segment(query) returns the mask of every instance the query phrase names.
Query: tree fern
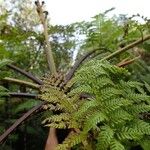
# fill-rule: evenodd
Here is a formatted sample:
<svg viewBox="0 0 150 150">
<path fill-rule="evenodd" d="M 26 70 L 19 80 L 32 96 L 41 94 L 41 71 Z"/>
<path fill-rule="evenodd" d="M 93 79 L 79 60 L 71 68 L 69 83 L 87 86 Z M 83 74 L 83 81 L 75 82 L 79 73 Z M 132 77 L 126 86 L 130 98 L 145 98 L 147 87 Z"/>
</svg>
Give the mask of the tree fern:
<svg viewBox="0 0 150 150">
<path fill-rule="evenodd" d="M 130 73 L 125 69 L 115 66 L 106 61 L 92 60 L 87 63 L 80 68 L 75 75 L 75 76 L 64 89 L 63 89 L 57 85 L 50 85 L 49 83 L 51 79 L 47 80 L 41 89 L 42 93 L 40 97 L 44 100 L 51 102 L 49 109 L 53 106 L 53 110 L 57 111 L 58 109 L 62 111 L 58 114 L 53 115 L 45 119 L 44 123 L 48 126 L 58 128 L 68 128 L 73 129 L 73 134 L 70 134 L 63 143 L 57 147 L 62 150 L 72 147 L 78 144 L 81 149 L 86 149 L 84 148 L 89 146 L 85 142 L 87 143 L 92 140 L 93 145 L 96 141 L 96 148 L 91 149 L 104 150 L 110 149 L 113 150 L 123 150 L 127 148 L 125 144 L 128 140 L 130 143 L 135 142 L 140 144 L 145 137 L 150 135 L 150 124 L 144 120 L 142 120 L 142 113 L 149 112 L 150 110 L 150 96 L 146 94 L 145 88 L 149 88 L 149 85 L 129 80 Z M 82 99 L 82 94 L 87 94 L 87 97 Z"/>
</svg>

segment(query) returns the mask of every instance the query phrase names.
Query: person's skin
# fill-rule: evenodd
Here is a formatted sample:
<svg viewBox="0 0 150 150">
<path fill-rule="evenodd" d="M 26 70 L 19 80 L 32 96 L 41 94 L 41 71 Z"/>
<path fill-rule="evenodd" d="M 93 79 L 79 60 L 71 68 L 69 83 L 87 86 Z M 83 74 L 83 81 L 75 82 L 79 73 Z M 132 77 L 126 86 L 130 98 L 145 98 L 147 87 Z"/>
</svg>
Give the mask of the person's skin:
<svg viewBox="0 0 150 150">
<path fill-rule="evenodd" d="M 46 143 L 45 150 L 55 150 L 55 149 L 58 144 L 58 142 L 56 134 L 56 129 L 54 128 L 50 128 L 48 136 Z"/>
</svg>

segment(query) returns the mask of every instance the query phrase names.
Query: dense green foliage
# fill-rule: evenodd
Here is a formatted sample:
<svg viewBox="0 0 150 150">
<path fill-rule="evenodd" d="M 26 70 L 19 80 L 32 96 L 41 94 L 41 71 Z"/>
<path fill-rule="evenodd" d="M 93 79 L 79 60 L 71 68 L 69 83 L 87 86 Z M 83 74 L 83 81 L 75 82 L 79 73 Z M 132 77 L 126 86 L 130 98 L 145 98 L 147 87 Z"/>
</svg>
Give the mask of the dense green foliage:
<svg viewBox="0 0 150 150">
<path fill-rule="evenodd" d="M 124 69 L 111 65 L 107 62 L 103 62 L 99 60 L 93 60 L 83 65 L 81 69 L 77 72 L 75 76 L 69 83 L 66 87 L 64 91 L 50 84 L 49 80 L 45 80 L 45 84 L 42 89 L 43 94 L 41 96 L 42 99 L 52 103 L 52 104 L 47 107 L 56 111 L 61 110 L 61 114 L 53 115 L 45 119 L 46 126 L 57 128 L 65 128 L 74 129 L 74 132 L 64 141 L 62 145 L 58 146 L 58 149 L 63 149 L 65 150 L 78 144 L 83 150 L 87 147 L 94 150 L 96 149 L 100 150 L 104 149 L 119 150 L 123 150 L 142 143 L 149 138 L 150 132 L 150 125 L 148 121 L 144 116 L 144 113 L 150 111 L 150 97 L 145 93 L 149 91 L 149 85 L 148 87 L 143 84 L 138 82 L 130 81 L 129 76 L 129 72 L 125 69 Z M 86 99 L 80 99 L 80 95 L 84 94 L 88 95 Z M 65 94 L 68 87 L 71 88 L 69 93 Z"/>
</svg>

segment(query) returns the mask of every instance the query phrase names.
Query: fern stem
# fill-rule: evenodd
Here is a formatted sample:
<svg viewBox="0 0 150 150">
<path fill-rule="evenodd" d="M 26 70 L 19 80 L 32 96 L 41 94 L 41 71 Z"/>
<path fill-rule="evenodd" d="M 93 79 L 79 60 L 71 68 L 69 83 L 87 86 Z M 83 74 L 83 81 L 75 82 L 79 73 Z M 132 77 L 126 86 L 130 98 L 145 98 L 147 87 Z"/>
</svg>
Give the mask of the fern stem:
<svg viewBox="0 0 150 150">
<path fill-rule="evenodd" d="M 142 56 L 140 56 L 133 58 L 133 59 L 121 62 L 116 65 L 116 66 L 120 67 L 124 67 L 132 63 L 136 60 L 140 58 Z"/>
<path fill-rule="evenodd" d="M 48 13 L 47 11 L 43 11 L 43 6 L 44 5 L 40 4 L 39 0 L 37 0 L 36 7 L 37 5 L 37 12 L 39 16 L 41 23 L 43 27 L 43 32 L 45 39 L 45 49 L 46 57 L 48 65 L 49 71 L 50 69 L 51 74 L 56 74 L 56 68 L 53 55 L 52 53 L 52 49 L 49 41 L 48 29 L 47 22 L 47 17 Z"/>
<path fill-rule="evenodd" d="M 39 104 L 31 109 L 27 112 L 21 117 L 9 128 L 0 136 L 0 144 L 7 138 L 10 133 L 11 133 L 23 122 L 35 112 L 37 112 L 43 105 L 47 103 L 48 102 L 43 102 Z"/>
<path fill-rule="evenodd" d="M 7 96 L 13 97 L 17 97 L 26 98 L 30 98 L 34 99 L 38 98 L 38 95 L 37 94 L 25 93 L 21 93 L 11 92 L 7 94 L 9 95 Z M 6 96 L 5 95 L 5 97 L 6 97 Z"/>
<path fill-rule="evenodd" d="M 107 56 L 102 59 L 102 62 L 104 60 L 108 60 L 126 51 L 132 48 L 141 43 L 150 39 L 150 34 L 148 35 L 147 35 L 142 38 L 141 38 L 134 42 L 118 50 Z"/>
<path fill-rule="evenodd" d="M 9 68 L 14 70 L 15 71 L 16 71 L 30 79 L 36 83 L 40 85 L 44 84 L 43 83 L 42 81 L 30 73 L 25 71 L 26 70 L 23 70 L 20 68 L 11 64 L 8 64 L 7 67 L 9 67 Z"/>
<path fill-rule="evenodd" d="M 40 85 L 29 82 L 22 80 L 12 78 L 6 77 L 2 80 L 9 82 L 16 83 L 17 84 L 26 85 L 26 86 L 38 89 L 40 88 Z"/>
</svg>

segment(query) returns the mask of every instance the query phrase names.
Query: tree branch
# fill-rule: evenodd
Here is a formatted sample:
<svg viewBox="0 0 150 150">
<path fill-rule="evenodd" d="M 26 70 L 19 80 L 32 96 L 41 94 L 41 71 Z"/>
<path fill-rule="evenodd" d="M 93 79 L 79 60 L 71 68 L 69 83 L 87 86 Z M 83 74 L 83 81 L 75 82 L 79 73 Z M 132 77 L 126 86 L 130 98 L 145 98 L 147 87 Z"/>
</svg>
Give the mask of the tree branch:
<svg viewBox="0 0 150 150">
<path fill-rule="evenodd" d="M 43 102 L 39 104 L 31 109 L 27 112 L 21 117 L 9 128 L 0 136 L 0 143 L 2 143 L 8 136 L 10 134 L 23 122 L 34 113 L 40 110 L 41 107 L 47 103 L 48 102 Z"/>
<path fill-rule="evenodd" d="M 22 80 L 12 78 L 6 77 L 2 80 L 12 83 L 19 84 L 19 85 L 23 85 L 37 89 L 41 88 L 40 87 L 40 85 L 39 84 L 35 84 L 31 82 L 29 82 Z"/>
<path fill-rule="evenodd" d="M 25 76 L 33 81 L 38 84 L 41 85 L 43 84 L 42 80 L 39 79 L 34 76 L 30 73 L 23 70 L 18 67 L 15 66 L 11 64 L 7 64 L 7 68 L 8 66 L 9 68 L 14 70 Z"/>
<path fill-rule="evenodd" d="M 11 93 L 7 93 L 9 94 L 4 96 L 7 97 L 5 96 L 16 97 L 20 97 L 18 98 L 22 97 L 20 98 L 26 98 L 37 99 L 38 97 L 38 95 L 36 94 L 26 93 L 22 93 L 10 92 Z"/>
<path fill-rule="evenodd" d="M 150 39 L 150 35 L 146 35 L 148 36 L 143 36 L 145 37 L 141 38 L 134 42 L 118 50 L 107 56 L 102 59 L 103 60 L 108 60 L 114 57 L 115 56 L 116 56 L 132 48 L 141 43 Z"/>
<path fill-rule="evenodd" d="M 137 56 L 139 57 L 136 57 L 130 60 L 121 62 L 117 64 L 115 65 L 119 67 L 124 67 L 132 63 L 136 60 L 140 58 L 142 56 Z"/>
</svg>

